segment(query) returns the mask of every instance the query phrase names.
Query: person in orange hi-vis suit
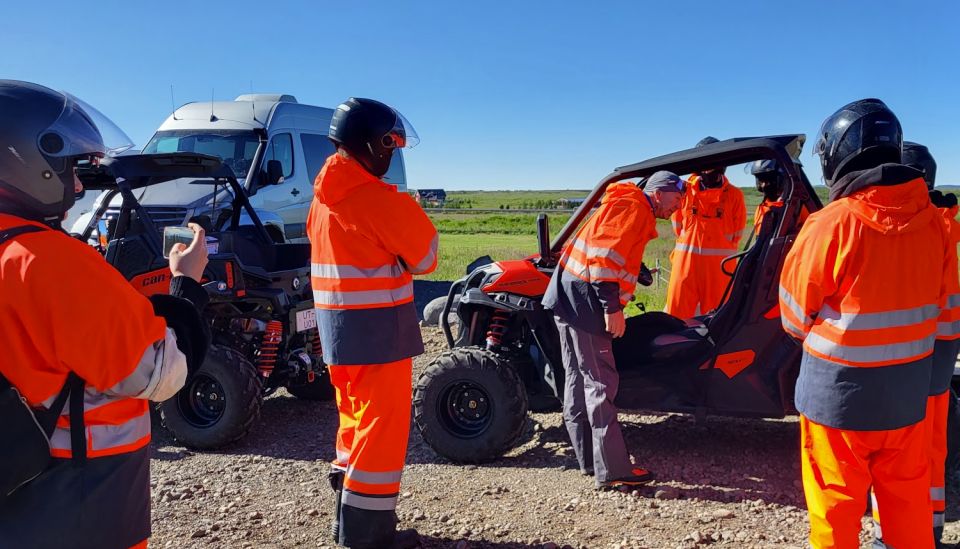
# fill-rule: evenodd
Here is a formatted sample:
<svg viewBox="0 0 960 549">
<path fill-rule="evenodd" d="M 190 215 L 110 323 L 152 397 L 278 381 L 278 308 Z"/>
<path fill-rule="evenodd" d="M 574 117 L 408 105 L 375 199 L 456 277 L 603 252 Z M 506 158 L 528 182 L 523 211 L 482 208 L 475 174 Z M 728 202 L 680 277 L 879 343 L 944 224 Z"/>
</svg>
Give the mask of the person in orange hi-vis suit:
<svg viewBox="0 0 960 549">
<path fill-rule="evenodd" d="M 784 188 L 784 173 L 775 160 L 756 160 L 751 166 L 751 173 L 755 178 L 757 190 L 763 195 L 763 200 L 757 207 L 754 213 L 753 231 L 754 237 L 759 234 L 764 218 L 775 211 L 781 211 L 784 205 L 782 195 Z M 804 205 L 800 212 L 799 224 L 803 223 L 809 215 L 808 209 Z"/>
<path fill-rule="evenodd" d="M 664 311 L 679 318 L 688 318 L 711 311 L 719 306 L 729 280 L 720 267 L 724 258 L 736 253 L 746 225 L 746 212 L 743 193 L 729 182 L 720 168 L 692 175 L 687 181 L 687 190 L 680 208 L 673 215 L 671 219 L 676 237 L 675 247 L 670 256 L 671 271 Z M 698 147 L 718 142 L 714 137 L 706 137 L 698 143 Z"/>
<path fill-rule="evenodd" d="M 815 150 L 819 155 L 832 202 L 808 218 L 786 258 L 780 281 L 781 321 L 786 332 L 803 342 L 803 355 L 794 398 L 801 425 L 801 472 L 810 523 L 810 545 L 817 549 L 853 549 L 859 546 L 859 534 L 871 484 L 877 501 L 885 542 L 899 549 L 932 549 L 934 544 L 931 522 L 929 439 L 925 416 L 932 375 L 934 343 L 939 331 L 938 318 L 947 301 L 950 272 L 958 267 L 942 217 L 930 201 L 922 171 L 901 164 L 902 132 L 897 118 L 880 99 L 864 99 L 844 106 L 824 121 Z"/>
<path fill-rule="evenodd" d="M 632 464 L 623 439 L 614 403 L 619 385 L 619 378 L 612 352 L 612 339 L 622 336 L 625 330 L 624 306 L 633 299 L 645 247 L 656 235 L 656 218 L 667 218 L 679 207 L 684 190 L 684 182 L 672 172 L 661 171 L 655 173 L 643 182 L 643 190 L 630 183 L 613 184 L 607 188 L 596 212 L 591 215 L 564 249 L 543 299 L 543 306 L 552 310 L 559 330 L 563 365 L 565 370 L 564 419 L 582 474 L 595 476 L 596 487 L 602 490 L 639 485 L 650 481 L 653 474 Z"/>
<path fill-rule="evenodd" d="M 5 478 L 16 467 L 0 467 L 3 485 L 12 480 L 16 489 L 0 491 L 0 547 L 41 549 L 121 549 L 146 546 L 150 531 L 150 401 L 160 402 L 173 396 L 202 364 L 208 342 L 204 324 L 197 310 L 207 302 L 206 293 L 198 283 L 207 262 L 203 231 L 194 225 L 195 237 L 189 248 L 180 244 L 170 254 L 171 294 L 144 297 L 91 247 L 63 232 L 59 224 L 83 187 L 74 172 L 79 162 L 92 162 L 121 149 L 125 136 L 107 118 L 75 97 L 31 83 L 3 80 L 0 84 L 0 198 L 0 331 L 3 341 L 0 363 L 0 392 L 18 391 L 48 435 L 51 459 L 46 469 L 33 479 Z M 20 440 L 3 440 L 4 444 L 15 446 Z"/>
<path fill-rule="evenodd" d="M 381 181 L 397 148 L 414 146 L 419 140 L 411 125 L 396 110 L 371 99 L 350 98 L 335 110 L 328 135 L 337 147 L 316 178 L 313 201 L 307 222 L 312 249 L 312 286 L 324 360 L 329 366 L 340 416 L 331 484 L 337 494 L 333 533 L 336 543 L 353 548 L 409 547 L 419 544 L 419 536 L 412 530 L 397 532 L 396 506 L 409 434 L 412 391 L 412 357 L 424 352 L 413 296 L 412 274 L 427 274 L 436 268 L 438 235 L 428 216 L 410 196 Z"/>
<path fill-rule="evenodd" d="M 922 170 L 931 201 L 943 217 L 949 236 L 948 253 L 954 254 L 954 267 L 950 269 L 947 284 L 948 298 L 938 320 L 937 338 L 934 346 L 933 367 L 925 420 L 928 430 L 930 450 L 930 495 L 933 513 L 933 534 L 937 547 L 942 547 L 941 541 L 945 520 L 945 467 L 947 456 L 947 425 L 951 395 L 950 386 L 960 346 L 960 275 L 956 263 L 957 244 L 960 240 L 960 224 L 956 219 L 958 208 L 956 195 L 935 190 L 936 162 L 925 146 L 910 142 L 904 142 L 901 163 Z M 875 524 L 875 548 L 888 548 L 884 541 L 878 503 L 875 497 L 872 511 Z"/>
</svg>

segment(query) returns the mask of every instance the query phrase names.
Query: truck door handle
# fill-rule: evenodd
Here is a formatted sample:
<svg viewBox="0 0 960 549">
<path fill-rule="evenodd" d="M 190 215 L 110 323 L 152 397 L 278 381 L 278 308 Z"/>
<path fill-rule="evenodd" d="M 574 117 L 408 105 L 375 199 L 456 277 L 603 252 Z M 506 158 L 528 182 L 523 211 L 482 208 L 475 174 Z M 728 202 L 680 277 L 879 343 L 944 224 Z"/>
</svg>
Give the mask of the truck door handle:
<svg viewBox="0 0 960 549">
<path fill-rule="evenodd" d="M 293 188 L 291 191 L 291 194 L 295 196 L 299 195 L 300 193 L 300 192 L 297 188 Z"/>
</svg>

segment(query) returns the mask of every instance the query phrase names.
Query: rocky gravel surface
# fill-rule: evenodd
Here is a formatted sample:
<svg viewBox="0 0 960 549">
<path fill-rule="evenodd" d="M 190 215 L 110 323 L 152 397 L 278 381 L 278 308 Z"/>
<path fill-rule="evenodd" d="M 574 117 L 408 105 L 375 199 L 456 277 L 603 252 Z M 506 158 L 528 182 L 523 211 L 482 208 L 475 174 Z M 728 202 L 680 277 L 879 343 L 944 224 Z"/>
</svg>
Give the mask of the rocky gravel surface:
<svg viewBox="0 0 960 549">
<path fill-rule="evenodd" d="M 498 462 L 481 466 L 457 466 L 436 455 L 412 430 L 398 513 L 403 528 L 417 528 L 426 547 L 473 548 L 677 548 L 690 549 L 706 547 L 773 548 L 805 547 L 807 529 L 798 462 L 798 426 L 795 420 L 769 421 L 711 418 L 699 424 L 684 415 L 620 413 L 625 435 L 636 462 L 656 472 L 656 482 L 635 492 L 595 492 L 592 479 L 579 474 L 559 413 L 531 414 L 522 444 Z M 334 404 L 303 402 L 281 390 L 264 402 L 261 418 L 247 439 L 218 452 L 189 452 L 161 429 L 155 433 L 152 469 L 153 523 L 152 547 L 170 548 L 216 547 L 261 548 L 334 547 L 329 535 L 333 497 L 326 480 L 337 420 Z M 429 351 L 415 362 L 415 376 L 444 345 L 439 329 L 423 328 Z M 960 541 L 957 506 L 950 506 L 947 539 Z M 869 546 L 869 527 L 862 534 L 863 547 Z"/>
</svg>

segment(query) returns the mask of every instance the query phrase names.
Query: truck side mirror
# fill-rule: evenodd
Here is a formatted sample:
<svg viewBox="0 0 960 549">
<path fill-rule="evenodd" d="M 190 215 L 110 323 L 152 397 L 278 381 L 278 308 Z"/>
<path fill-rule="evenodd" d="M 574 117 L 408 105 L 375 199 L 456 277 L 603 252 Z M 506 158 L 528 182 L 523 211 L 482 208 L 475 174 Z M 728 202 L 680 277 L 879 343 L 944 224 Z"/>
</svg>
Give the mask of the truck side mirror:
<svg viewBox="0 0 960 549">
<path fill-rule="evenodd" d="M 279 160 L 273 159 L 267 161 L 264 185 L 275 185 L 281 183 L 283 180 L 283 169 L 282 164 Z"/>
</svg>

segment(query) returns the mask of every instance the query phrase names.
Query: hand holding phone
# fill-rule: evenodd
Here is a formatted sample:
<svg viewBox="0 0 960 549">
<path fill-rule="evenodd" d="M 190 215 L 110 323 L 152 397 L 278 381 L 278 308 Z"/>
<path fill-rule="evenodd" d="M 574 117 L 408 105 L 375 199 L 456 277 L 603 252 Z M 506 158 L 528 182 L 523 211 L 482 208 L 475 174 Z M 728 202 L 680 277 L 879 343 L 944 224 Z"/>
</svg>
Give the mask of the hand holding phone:
<svg viewBox="0 0 960 549">
<path fill-rule="evenodd" d="M 205 240 L 205 232 L 198 224 L 190 223 L 187 228 L 181 227 L 165 227 L 164 232 L 164 257 L 169 257 L 170 268 L 173 276 L 187 276 L 200 283 L 203 273 L 208 261 L 207 257 L 208 253 Z M 170 235 L 168 240 L 168 230 Z"/>
</svg>

